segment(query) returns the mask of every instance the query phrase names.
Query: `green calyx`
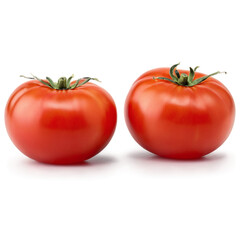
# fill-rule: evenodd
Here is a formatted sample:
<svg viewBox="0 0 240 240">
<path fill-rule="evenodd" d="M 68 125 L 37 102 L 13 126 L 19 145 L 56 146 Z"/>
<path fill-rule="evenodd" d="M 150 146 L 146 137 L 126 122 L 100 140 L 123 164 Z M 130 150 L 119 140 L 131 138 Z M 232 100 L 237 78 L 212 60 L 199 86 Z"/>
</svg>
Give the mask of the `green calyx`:
<svg viewBox="0 0 240 240">
<path fill-rule="evenodd" d="M 193 81 L 195 74 L 196 70 L 200 67 L 198 66 L 194 68 L 194 69 L 190 67 L 190 70 L 189 75 L 188 75 L 184 73 L 180 74 L 177 69 L 174 69 L 181 63 L 177 63 L 179 64 L 176 64 L 171 67 L 169 72 L 172 79 L 163 77 L 153 77 L 153 79 L 167 80 L 178 85 L 189 87 L 194 86 L 202 82 L 208 78 L 215 75 L 221 73 L 225 73 L 226 75 L 226 72 L 222 72 L 218 71 L 214 73 L 204 76 Z M 175 71 L 175 75 L 174 73 Z"/>
<path fill-rule="evenodd" d="M 28 77 L 21 75 L 19 76 L 22 77 L 33 80 L 37 80 L 41 82 L 43 84 L 49 87 L 50 88 L 58 90 L 67 90 L 71 89 L 71 90 L 83 85 L 89 81 L 91 80 L 95 80 L 100 82 L 97 78 L 85 77 L 79 79 L 73 84 L 71 84 L 71 81 L 74 76 L 75 75 L 73 75 L 68 78 L 64 77 L 59 78 L 57 82 L 54 82 L 51 78 L 47 77 L 46 76 L 46 80 L 40 79 L 37 77 L 33 75 L 31 76 L 33 77 Z M 85 80 L 81 82 L 80 82 L 81 80 Z"/>
</svg>

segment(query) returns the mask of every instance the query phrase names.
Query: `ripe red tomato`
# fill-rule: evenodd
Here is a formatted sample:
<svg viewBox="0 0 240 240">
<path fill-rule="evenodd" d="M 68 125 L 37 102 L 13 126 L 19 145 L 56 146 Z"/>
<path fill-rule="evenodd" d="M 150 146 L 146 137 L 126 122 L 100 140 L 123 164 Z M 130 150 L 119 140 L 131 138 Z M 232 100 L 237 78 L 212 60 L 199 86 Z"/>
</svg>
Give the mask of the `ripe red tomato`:
<svg viewBox="0 0 240 240">
<path fill-rule="evenodd" d="M 30 81 L 24 83 L 15 90 L 10 97 L 6 106 L 5 113 L 5 121 L 7 130 L 10 137 L 13 142 L 19 150 L 29 157 L 43 163 L 56 164 L 76 164 L 92 157 L 102 150 L 109 142 L 115 130 L 117 117 L 115 104 L 111 96 L 102 88 L 97 85 L 88 82 L 92 78 L 85 78 L 71 83 L 71 78 L 60 78 L 57 84 L 47 77 L 48 81 L 39 79 L 34 76 Z"/>
<path fill-rule="evenodd" d="M 125 104 L 125 119 L 130 132 L 135 140 L 145 149 L 162 157 L 178 159 L 193 159 L 198 158 L 211 152 L 218 148 L 226 139 L 230 133 L 234 122 L 235 112 L 235 108 L 233 99 L 230 93 L 224 85 L 217 80 L 211 77 L 219 72 L 207 76 L 201 73 L 195 72 L 197 68 L 188 71 L 184 70 L 174 71 L 178 64 L 170 68 L 159 68 L 151 70 L 143 74 L 135 81 L 128 94 Z"/>
</svg>

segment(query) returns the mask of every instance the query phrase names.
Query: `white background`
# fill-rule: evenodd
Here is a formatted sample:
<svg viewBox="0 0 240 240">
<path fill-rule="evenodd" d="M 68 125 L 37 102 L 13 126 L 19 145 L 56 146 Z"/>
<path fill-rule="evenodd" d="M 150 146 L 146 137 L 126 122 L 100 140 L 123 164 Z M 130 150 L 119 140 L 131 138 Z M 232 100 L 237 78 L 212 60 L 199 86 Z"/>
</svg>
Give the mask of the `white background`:
<svg viewBox="0 0 240 240">
<path fill-rule="evenodd" d="M 0 108 L 1 112 L 0 131 L 1 148 L 0 167 L 0 239 L 7 240 L 23 239 L 25 240 L 102 239 L 106 240 L 159 239 L 207 240 L 218 239 L 240 240 L 240 206 L 239 121 L 238 107 L 240 103 L 239 89 L 240 85 L 239 62 L 240 49 L 239 24 L 240 18 L 237 0 L 219 1 L 204 0 L 200 1 L 183 0 L 179 1 L 129 1 L 92 0 L 84 1 L 52 1 L 2 0 L 0 4 L 1 42 L 0 46 L 1 80 Z M 126 127 L 123 114 L 124 100 L 133 81 L 142 73 L 155 67 L 168 67 L 180 61 L 183 69 L 200 65 L 199 71 L 207 74 L 220 70 L 229 74 L 217 76 L 229 89 L 235 100 L 237 113 L 234 128 L 228 140 L 216 151 L 200 160 L 186 162 L 161 159 L 147 152 L 134 142 Z M 100 154 L 88 161 L 87 165 L 75 166 L 50 166 L 37 163 L 27 158 L 14 147 L 7 135 L 4 124 L 4 110 L 7 99 L 13 90 L 24 81 L 19 75 L 33 73 L 42 78 L 49 76 L 55 79 L 61 76 L 70 76 L 73 72 L 76 77 L 90 76 L 97 77 L 103 82 L 98 84 L 105 88 L 114 98 L 118 109 L 118 122 L 115 134 L 111 142 Z"/>
</svg>

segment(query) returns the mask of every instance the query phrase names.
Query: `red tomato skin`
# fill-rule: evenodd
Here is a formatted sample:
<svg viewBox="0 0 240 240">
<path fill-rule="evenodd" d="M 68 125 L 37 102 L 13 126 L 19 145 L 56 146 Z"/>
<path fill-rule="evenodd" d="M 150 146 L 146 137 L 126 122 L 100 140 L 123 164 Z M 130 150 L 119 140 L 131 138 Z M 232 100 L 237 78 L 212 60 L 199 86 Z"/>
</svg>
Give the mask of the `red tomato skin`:
<svg viewBox="0 0 240 240">
<path fill-rule="evenodd" d="M 19 150 L 27 156 L 39 162 L 53 164 L 75 164 L 80 163 L 92 157 L 101 151 L 108 143 L 114 134 L 117 118 L 116 106 L 111 96 L 102 88 L 92 83 L 87 83 L 72 90 L 56 90 L 48 87 L 36 80 L 32 80 L 24 83 L 15 90 L 10 97 L 7 103 L 5 111 L 5 122 L 8 134 L 13 142 Z"/>
<path fill-rule="evenodd" d="M 197 159 L 215 150 L 226 140 L 230 133 L 233 126 L 235 115 L 235 107 L 233 99 L 230 93 L 224 85 L 217 80 L 211 77 L 199 84 L 191 87 L 187 87 L 178 85 L 165 80 L 152 79 L 155 77 L 164 77 L 171 78 L 169 74 L 169 68 L 158 68 L 149 71 L 143 74 L 135 81 L 128 94 L 125 104 L 125 119 L 129 130 L 135 140 L 145 149 L 162 157 L 176 159 Z M 204 74 L 195 72 L 195 79 L 206 75 Z M 184 73 L 189 74 L 189 71 L 183 70 L 179 70 L 179 74 Z"/>
</svg>

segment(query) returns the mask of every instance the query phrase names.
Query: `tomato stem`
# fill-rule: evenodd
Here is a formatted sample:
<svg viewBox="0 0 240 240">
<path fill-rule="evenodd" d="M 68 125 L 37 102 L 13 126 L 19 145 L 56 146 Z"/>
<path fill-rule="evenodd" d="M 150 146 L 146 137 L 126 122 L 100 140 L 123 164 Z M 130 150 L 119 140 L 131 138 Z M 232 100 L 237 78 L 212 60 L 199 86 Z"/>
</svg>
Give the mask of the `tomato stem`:
<svg viewBox="0 0 240 240">
<path fill-rule="evenodd" d="M 63 90 L 74 89 L 83 85 L 91 80 L 94 80 L 100 82 L 97 78 L 85 77 L 78 79 L 75 83 L 71 84 L 71 81 L 74 76 L 75 75 L 71 75 L 68 79 L 65 77 L 63 77 L 59 78 L 57 82 L 54 82 L 51 78 L 47 77 L 46 76 L 46 80 L 40 79 L 32 74 L 32 77 L 27 77 L 23 75 L 20 75 L 20 77 L 23 77 L 29 79 L 34 80 L 34 79 L 39 81 L 43 84 L 50 88 L 58 90 Z M 82 80 L 84 81 L 81 81 Z"/>
<path fill-rule="evenodd" d="M 166 80 L 182 86 L 191 87 L 196 85 L 204 81 L 208 78 L 215 75 L 222 73 L 225 73 L 226 75 L 226 72 L 222 72 L 218 71 L 214 73 L 210 74 L 194 80 L 195 73 L 199 66 L 195 67 L 194 69 L 190 67 L 189 75 L 182 73 L 181 76 L 176 68 L 180 63 L 174 65 L 170 68 L 169 73 L 172 79 L 163 77 L 153 77 L 153 79 L 155 79 Z M 174 75 L 174 70 L 175 70 L 175 74 L 177 75 Z"/>
<path fill-rule="evenodd" d="M 184 86 L 188 84 L 188 75 L 184 73 L 183 72 L 180 76 L 180 78 L 178 78 L 178 82 L 179 84 Z"/>
<path fill-rule="evenodd" d="M 66 77 L 62 77 L 58 79 L 58 84 L 57 82 L 58 88 L 58 89 L 62 90 L 63 89 L 67 89 L 67 81 Z"/>
</svg>

